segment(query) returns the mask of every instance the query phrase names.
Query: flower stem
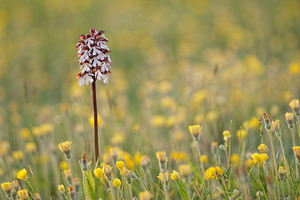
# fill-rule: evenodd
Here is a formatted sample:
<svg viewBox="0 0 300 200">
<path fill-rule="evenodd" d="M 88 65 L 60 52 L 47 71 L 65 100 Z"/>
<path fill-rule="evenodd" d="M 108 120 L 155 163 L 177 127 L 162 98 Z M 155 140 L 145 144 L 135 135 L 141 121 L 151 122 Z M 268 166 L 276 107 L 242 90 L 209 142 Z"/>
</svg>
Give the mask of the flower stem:
<svg viewBox="0 0 300 200">
<path fill-rule="evenodd" d="M 95 164 L 97 163 L 99 156 L 99 152 L 98 135 L 98 125 L 97 108 L 96 91 L 96 83 L 95 85 L 96 79 L 94 79 L 94 81 L 92 83 L 92 93 L 93 107 L 94 123 L 94 146 L 95 160 Z"/>
</svg>

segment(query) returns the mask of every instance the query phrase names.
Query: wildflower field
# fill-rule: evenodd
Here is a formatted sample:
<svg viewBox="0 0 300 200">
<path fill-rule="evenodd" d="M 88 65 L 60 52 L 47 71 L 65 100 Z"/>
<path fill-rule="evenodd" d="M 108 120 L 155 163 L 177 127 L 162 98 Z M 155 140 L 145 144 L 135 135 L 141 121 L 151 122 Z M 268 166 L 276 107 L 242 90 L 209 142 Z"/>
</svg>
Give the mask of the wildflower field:
<svg viewBox="0 0 300 200">
<path fill-rule="evenodd" d="M 137 0 L 112 0 L 108 1 L 86 0 L 33 0 L 27 1 L 1 0 L 0 8 L 0 200 L 37 200 L 41 199 L 96 200 L 165 200 L 192 200 L 220 199 L 234 200 L 245 199 L 290 200 L 300 200 L 300 0 L 237 1 L 197 0 L 163 0 L 159 1 Z"/>
</svg>

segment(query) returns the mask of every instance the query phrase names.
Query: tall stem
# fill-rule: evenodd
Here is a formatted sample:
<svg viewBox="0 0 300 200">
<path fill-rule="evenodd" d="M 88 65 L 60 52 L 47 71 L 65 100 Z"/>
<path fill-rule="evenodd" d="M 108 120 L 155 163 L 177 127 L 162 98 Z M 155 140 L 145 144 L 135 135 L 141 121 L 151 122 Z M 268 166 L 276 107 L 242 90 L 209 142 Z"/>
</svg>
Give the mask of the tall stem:
<svg viewBox="0 0 300 200">
<path fill-rule="evenodd" d="M 92 91 L 93 107 L 94 123 L 94 148 L 95 160 L 95 164 L 97 163 L 99 156 L 99 152 L 98 135 L 98 125 L 97 108 L 96 91 L 96 83 L 95 85 L 96 80 L 95 79 L 92 83 Z"/>
</svg>

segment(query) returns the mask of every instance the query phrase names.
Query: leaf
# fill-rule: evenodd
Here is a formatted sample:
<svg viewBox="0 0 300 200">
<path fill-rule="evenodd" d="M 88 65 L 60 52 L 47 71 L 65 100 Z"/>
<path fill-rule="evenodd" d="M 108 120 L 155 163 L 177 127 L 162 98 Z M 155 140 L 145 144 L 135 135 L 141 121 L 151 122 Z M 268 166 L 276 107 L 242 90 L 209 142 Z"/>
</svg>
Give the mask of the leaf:
<svg viewBox="0 0 300 200">
<path fill-rule="evenodd" d="M 84 171 L 86 172 L 82 172 L 83 176 L 83 180 L 84 192 L 86 197 L 89 196 L 91 200 L 95 200 L 95 183 L 90 171 Z"/>
<path fill-rule="evenodd" d="M 188 200 L 188 196 L 186 190 L 185 185 L 181 179 L 177 179 L 179 180 L 176 180 L 176 182 L 178 186 L 181 196 L 183 200 Z"/>
</svg>

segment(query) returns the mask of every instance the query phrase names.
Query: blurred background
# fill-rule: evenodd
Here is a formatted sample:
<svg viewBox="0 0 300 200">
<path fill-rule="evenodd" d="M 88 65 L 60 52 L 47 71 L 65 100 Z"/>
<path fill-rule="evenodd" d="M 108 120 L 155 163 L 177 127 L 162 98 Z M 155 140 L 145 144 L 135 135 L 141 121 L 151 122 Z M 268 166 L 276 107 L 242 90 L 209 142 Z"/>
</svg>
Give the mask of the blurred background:
<svg viewBox="0 0 300 200">
<path fill-rule="evenodd" d="M 105 35 L 109 40 L 112 71 L 108 86 L 98 81 L 97 86 L 101 133 L 105 139 L 101 147 L 103 153 L 104 145 L 120 146 L 130 152 L 141 151 L 145 153 L 152 153 L 160 149 L 190 151 L 189 146 L 179 145 L 176 141 L 191 141 L 191 137 L 186 137 L 188 124 L 203 123 L 205 128 L 204 148 L 208 149 L 211 141 L 221 142 L 223 129 L 229 129 L 231 119 L 234 132 L 246 126 L 257 136 L 258 116 L 265 112 L 269 113 L 272 120 L 276 118 L 284 120 L 284 113 L 289 110 L 288 103 L 292 98 L 299 98 L 300 52 L 300 1 L 296 0 L 239 1 L 195 0 L 162 0 L 158 1 L 140 0 L 113 0 L 107 1 L 85 0 L 53 0 L 49 1 L 33 0 L 1 0 L 0 8 L 0 140 L 7 140 L 11 145 L 10 151 L 24 150 L 25 141 L 34 141 L 34 136 L 30 129 L 45 123 L 51 123 L 54 129 L 49 148 L 53 150 L 60 141 L 69 140 L 83 147 L 74 149 L 75 161 L 80 159 L 81 151 L 91 152 L 88 140 L 82 142 L 82 137 L 92 138 L 92 128 L 88 120 L 92 115 L 91 88 L 87 86 L 79 87 L 75 75 L 80 72 L 76 46 L 79 34 L 88 34 L 91 27 L 105 31 Z M 134 135 L 137 130 L 141 131 L 141 140 Z M 259 144 L 259 137 L 248 140 Z M 24 136 L 24 130 L 29 130 L 29 136 Z"/>
</svg>

